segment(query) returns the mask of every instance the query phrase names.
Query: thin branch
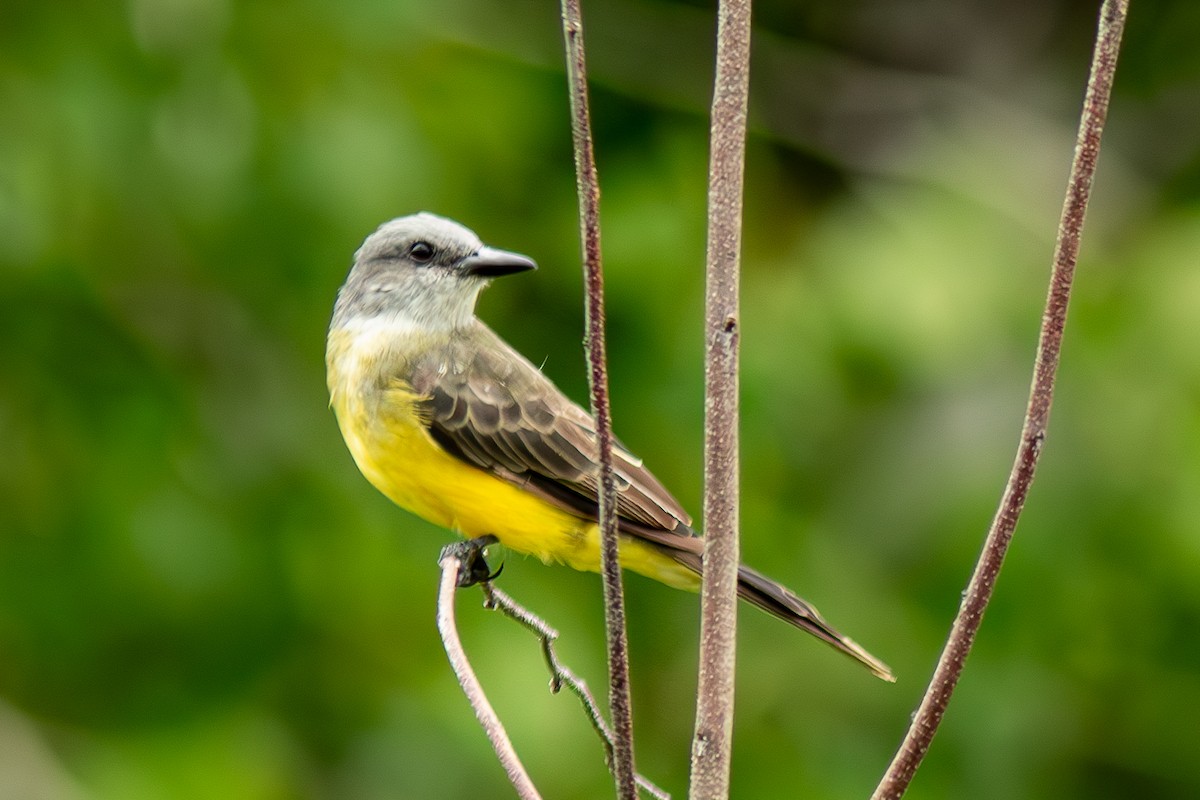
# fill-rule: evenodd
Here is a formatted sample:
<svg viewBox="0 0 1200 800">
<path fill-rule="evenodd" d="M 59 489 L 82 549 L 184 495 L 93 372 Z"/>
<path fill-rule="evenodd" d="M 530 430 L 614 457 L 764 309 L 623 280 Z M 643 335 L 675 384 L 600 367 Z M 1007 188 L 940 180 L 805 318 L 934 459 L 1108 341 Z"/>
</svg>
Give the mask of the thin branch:
<svg viewBox="0 0 1200 800">
<path fill-rule="evenodd" d="M 599 188 L 591 130 L 580 0 L 561 0 L 579 200 L 586 297 L 586 343 L 592 411 L 595 418 L 600 462 L 599 521 L 601 540 L 601 568 L 604 589 L 611 713 L 614 731 L 613 770 L 617 785 L 617 796 L 623 800 L 635 800 L 636 791 L 627 639 L 616 513 L 616 486 L 612 463 L 612 427 L 605 348 L 603 279 L 599 227 Z"/>
<path fill-rule="evenodd" d="M 1049 291 L 1043 318 L 1030 396 L 1016 459 L 1002 498 L 936 670 L 899 749 L 873 794 L 873 800 L 895 800 L 904 794 L 924 756 L 941 721 L 979 627 L 1025 501 L 1043 445 L 1049 415 L 1071 287 L 1079 249 L 1080 238 L 1100 145 L 1129 0 L 1105 0 L 1101 10 L 1098 32 L 1072 167 L 1058 232 Z"/>
<path fill-rule="evenodd" d="M 554 645 L 560 633 L 540 617 L 521 605 L 506 593 L 489 583 L 482 583 L 482 587 L 485 597 L 485 606 L 503 613 L 536 635 L 541 643 L 543 655 L 551 675 L 550 690 L 557 694 L 564 686 L 580 700 L 589 719 L 605 747 L 606 761 L 611 771 L 613 767 L 613 738 L 612 731 L 584 680 L 580 678 L 558 658 Z M 670 800 L 670 795 L 649 780 L 638 774 L 635 779 L 639 787 L 656 800 Z"/>
<path fill-rule="evenodd" d="M 716 75 L 712 108 L 706 284 L 706 392 L 704 521 L 705 541 L 701 615 L 701 645 L 697 712 L 693 743 L 690 794 L 693 800 L 728 798 L 732 739 L 739 551 L 738 370 L 739 324 L 739 267 L 749 74 L 751 0 L 722 0 L 719 5 Z"/>
<path fill-rule="evenodd" d="M 487 698 L 467 658 L 457 631 L 454 604 L 462 562 L 457 556 L 444 553 L 439 561 L 442 572 L 438 598 L 437 624 L 452 668 L 511 783 L 522 800 L 540 800 L 541 796 L 520 761 L 502 724 Z"/>
</svg>

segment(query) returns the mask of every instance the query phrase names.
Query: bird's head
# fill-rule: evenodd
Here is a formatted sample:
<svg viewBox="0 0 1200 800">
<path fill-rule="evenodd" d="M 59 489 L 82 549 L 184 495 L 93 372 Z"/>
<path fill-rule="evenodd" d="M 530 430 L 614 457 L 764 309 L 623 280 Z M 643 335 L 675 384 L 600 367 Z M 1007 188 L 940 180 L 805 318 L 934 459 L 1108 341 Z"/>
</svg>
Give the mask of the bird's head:
<svg viewBox="0 0 1200 800">
<path fill-rule="evenodd" d="M 525 256 L 485 246 L 474 232 L 452 220 L 423 212 L 387 221 L 366 239 L 356 253 L 354 263 L 345 283 L 339 293 L 334 315 L 334 326 L 357 318 L 374 319 L 383 318 L 429 331 L 462 327 L 471 321 L 479 292 L 495 277 L 536 269 L 536 263 Z"/>
</svg>

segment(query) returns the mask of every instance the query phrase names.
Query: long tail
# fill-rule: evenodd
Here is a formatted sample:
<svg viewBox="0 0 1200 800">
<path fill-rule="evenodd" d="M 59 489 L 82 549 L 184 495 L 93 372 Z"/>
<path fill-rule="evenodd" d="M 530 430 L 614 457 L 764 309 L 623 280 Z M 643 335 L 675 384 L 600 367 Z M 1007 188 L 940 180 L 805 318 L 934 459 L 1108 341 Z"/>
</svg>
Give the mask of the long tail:
<svg viewBox="0 0 1200 800">
<path fill-rule="evenodd" d="M 815 636 L 838 650 L 863 664 L 881 679 L 891 682 L 896 680 L 889 667 L 852 640 L 839 632 L 825 621 L 813 606 L 779 583 L 746 566 L 740 566 L 739 570 L 738 593 L 742 599 L 780 619 Z"/>
<path fill-rule="evenodd" d="M 814 607 L 781 584 L 744 565 L 739 567 L 738 594 L 745 601 L 794 626 L 811 634 L 864 665 L 881 679 L 891 682 L 896 680 L 889 667 L 855 642 L 829 625 Z M 655 546 L 665 555 L 697 575 L 702 574 L 703 540 L 683 526 L 679 527 L 692 535 L 659 530 L 622 520 L 625 532 Z"/>
</svg>

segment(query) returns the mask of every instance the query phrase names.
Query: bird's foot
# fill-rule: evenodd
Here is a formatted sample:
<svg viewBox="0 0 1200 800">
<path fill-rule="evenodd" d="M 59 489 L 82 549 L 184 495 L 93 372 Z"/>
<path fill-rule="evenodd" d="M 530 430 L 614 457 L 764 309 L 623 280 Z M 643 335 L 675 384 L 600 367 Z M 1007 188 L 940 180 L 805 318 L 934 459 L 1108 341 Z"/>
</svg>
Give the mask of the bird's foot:
<svg viewBox="0 0 1200 800">
<path fill-rule="evenodd" d="M 485 548 L 499 541 L 493 534 L 480 537 L 447 545 L 440 551 L 438 560 L 439 564 L 446 556 L 452 556 L 458 559 L 461 565 L 457 582 L 457 587 L 466 588 L 481 583 L 490 582 L 500 575 L 503 569 L 503 564 L 493 573 L 485 560 Z"/>
</svg>

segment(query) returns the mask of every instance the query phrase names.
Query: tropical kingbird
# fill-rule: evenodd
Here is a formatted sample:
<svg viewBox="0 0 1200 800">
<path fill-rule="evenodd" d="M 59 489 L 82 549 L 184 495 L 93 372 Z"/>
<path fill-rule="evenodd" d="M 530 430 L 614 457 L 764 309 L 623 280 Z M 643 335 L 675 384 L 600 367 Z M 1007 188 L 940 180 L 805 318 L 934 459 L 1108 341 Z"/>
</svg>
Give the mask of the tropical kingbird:
<svg viewBox="0 0 1200 800">
<path fill-rule="evenodd" d="M 456 222 L 424 212 L 386 222 L 365 240 L 338 295 L 327 339 L 327 376 L 332 405 L 348 447 L 365 478 L 396 504 L 430 521 L 470 538 L 493 537 L 509 549 L 583 570 L 600 570 L 598 511 L 599 456 L 594 419 L 474 315 L 478 294 L 496 277 L 536 269 L 534 260 L 484 245 L 474 233 Z M 634 454 L 615 443 L 612 462 L 618 485 L 617 508 L 621 566 L 674 587 L 697 590 L 701 579 L 703 543 L 685 510 Z M 739 569 L 739 596 L 752 604 L 813 635 L 867 666 L 880 678 L 895 680 L 887 666 L 825 622 L 815 608 L 780 584 L 744 566 Z"/>
</svg>

